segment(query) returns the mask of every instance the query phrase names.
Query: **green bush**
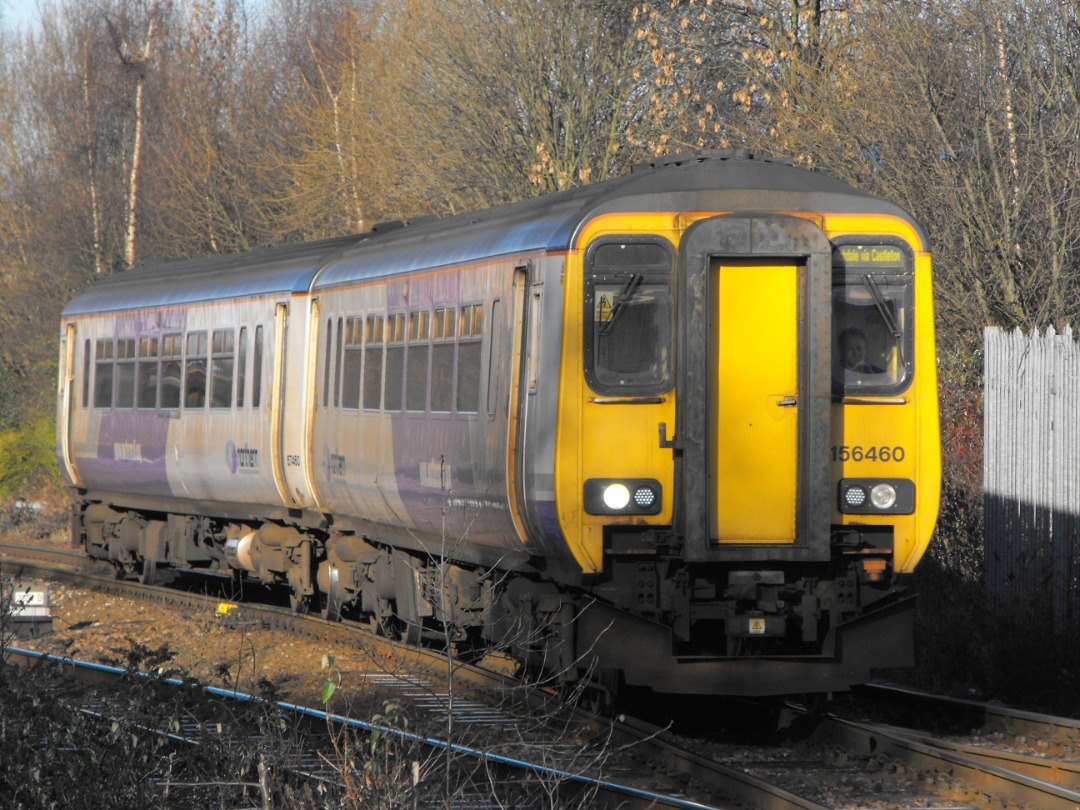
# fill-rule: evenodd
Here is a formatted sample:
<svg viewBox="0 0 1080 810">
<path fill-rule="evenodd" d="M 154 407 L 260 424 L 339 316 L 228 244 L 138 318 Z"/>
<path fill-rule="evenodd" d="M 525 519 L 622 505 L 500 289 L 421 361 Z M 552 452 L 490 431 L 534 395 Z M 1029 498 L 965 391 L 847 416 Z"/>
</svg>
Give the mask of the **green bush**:
<svg viewBox="0 0 1080 810">
<path fill-rule="evenodd" d="M 44 487 L 59 487 L 61 482 L 56 460 L 55 417 L 51 415 L 39 416 L 27 423 L 0 429 L 0 500 L 38 491 Z"/>
</svg>

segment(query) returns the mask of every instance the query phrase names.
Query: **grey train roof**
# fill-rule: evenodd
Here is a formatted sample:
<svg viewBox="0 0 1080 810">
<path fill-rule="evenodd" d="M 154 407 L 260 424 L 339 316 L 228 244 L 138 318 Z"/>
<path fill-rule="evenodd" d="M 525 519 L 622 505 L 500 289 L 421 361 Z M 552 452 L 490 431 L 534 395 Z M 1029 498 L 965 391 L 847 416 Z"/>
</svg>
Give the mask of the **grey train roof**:
<svg viewBox="0 0 1080 810">
<path fill-rule="evenodd" d="M 428 268 L 435 268 L 503 255 L 568 249 L 580 225 L 591 217 L 608 212 L 776 210 L 792 212 L 829 211 L 893 214 L 917 227 L 904 210 L 830 177 L 769 158 L 753 158 L 740 154 L 710 154 L 660 158 L 622 177 L 472 213 L 381 225 L 366 233 L 315 242 L 191 260 L 157 263 L 106 277 L 75 298 L 64 310 L 65 317 L 145 307 L 169 307 L 218 299 L 308 292 Z"/>
</svg>

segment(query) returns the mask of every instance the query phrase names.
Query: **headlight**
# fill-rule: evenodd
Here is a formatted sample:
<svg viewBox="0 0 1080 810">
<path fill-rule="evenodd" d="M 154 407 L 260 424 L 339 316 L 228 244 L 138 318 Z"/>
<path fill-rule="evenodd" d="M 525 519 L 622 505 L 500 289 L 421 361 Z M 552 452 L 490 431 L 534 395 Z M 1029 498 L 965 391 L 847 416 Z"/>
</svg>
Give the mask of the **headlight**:
<svg viewBox="0 0 1080 810">
<path fill-rule="evenodd" d="M 891 484 L 885 483 L 881 483 L 874 486 L 871 490 L 870 497 L 871 501 L 875 508 L 883 510 L 891 509 L 895 505 L 897 498 L 896 490 Z"/>
<path fill-rule="evenodd" d="M 662 500 L 660 483 L 654 479 L 588 479 L 584 486 L 584 509 L 588 514 L 599 515 L 627 515 L 658 514 L 661 510 Z"/>
<path fill-rule="evenodd" d="M 839 484 L 838 508 L 841 513 L 850 514 L 912 514 L 915 508 L 915 483 L 906 479 L 842 479 Z"/>
<path fill-rule="evenodd" d="M 611 510 L 618 511 L 624 509 L 630 501 L 630 492 L 626 485 L 619 483 L 613 483 L 603 488 L 603 500 L 606 507 Z"/>
</svg>

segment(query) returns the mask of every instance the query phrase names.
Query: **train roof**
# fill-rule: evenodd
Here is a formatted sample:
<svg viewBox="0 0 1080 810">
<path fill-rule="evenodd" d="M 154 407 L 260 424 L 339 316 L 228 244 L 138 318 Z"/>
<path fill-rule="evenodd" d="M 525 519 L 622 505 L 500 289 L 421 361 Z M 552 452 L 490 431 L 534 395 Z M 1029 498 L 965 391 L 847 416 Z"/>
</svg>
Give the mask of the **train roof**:
<svg viewBox="0 0 1080 810">
<path fill-rule="evenodd" d="M 906 220 L 922 233 L 905 210 L 823 174 L 792 166 L 788 161 L 727 152 L 659 158 L 618 178 L 476 212 L 376 226 L 371 232 L 321 241 L 220 256 L 147 265 L 104 278 L 67 304 L 64 316 L 110 312 L 143 307 L 167 307 L 226 298 L 301 293 L 411 272 L 524 253 L 567 250 L 574 242 L 575 234 L 588 219 L 609 212 L 717 211 L 756 210 L 795 213 L 814 211 L 891 214 Z"/>
</svg>

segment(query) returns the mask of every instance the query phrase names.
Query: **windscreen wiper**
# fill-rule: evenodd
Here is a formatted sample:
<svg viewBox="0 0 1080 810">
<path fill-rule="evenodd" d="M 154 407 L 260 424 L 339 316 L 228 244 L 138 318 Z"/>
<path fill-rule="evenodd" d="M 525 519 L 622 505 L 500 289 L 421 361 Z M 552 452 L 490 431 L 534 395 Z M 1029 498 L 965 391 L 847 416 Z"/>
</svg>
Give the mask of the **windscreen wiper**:
<svg viewBox="0 0 1080 810">
<path fill-rule="evenodd" d="M 877 309 L 888 329 L 894 337 L 895 344 L 898 349 L 901 366 L 906 367 L 906 362 L 901 330 L 894 314 L 879 287 L 877 282 L 871 274 L 865 274 L 864 278 L 866 286 L 872 295 Z"/>
<path fill-rule="evenodd" d="M 619 291 L 611 311 L 609 318 L 600 325 L 599 333 L 602 335 L 606 334 L 613 326 L 618 316 L 624 308 L 624 304 L 640 284 L 643 278 L 641 274 L 631 273 Z"/>
</svg>

